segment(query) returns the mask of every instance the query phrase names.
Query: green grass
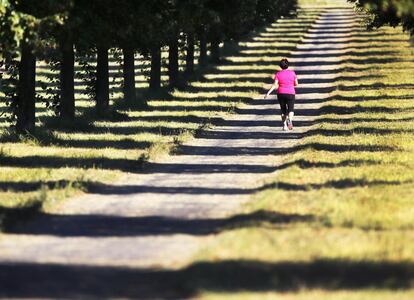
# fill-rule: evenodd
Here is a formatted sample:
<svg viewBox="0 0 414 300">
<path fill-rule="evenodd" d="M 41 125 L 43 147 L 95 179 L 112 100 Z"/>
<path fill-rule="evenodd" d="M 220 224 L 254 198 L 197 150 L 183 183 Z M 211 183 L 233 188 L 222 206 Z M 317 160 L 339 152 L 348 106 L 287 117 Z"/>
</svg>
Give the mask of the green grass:
<svg viewBox="0 0 414 300">
<path fill-rule="evenodd" d="M 322 108 L 318 123 L 301 143 L 301 147 L 286 156 L 275 177 L 265 183 L 245 208 L 245 216 L 264 215 L 274 217 L 258 218 L 247 226 L 242 222 L 219 233 L 211 244 L 196 256 L 195 265 L 203 264 L 216 271 L 214 279 L 210 272 L 200 273 L 199 297 L 203 299 L 365 299 L 414 299 L 414 92 L 414 52 L 408 36 L 400 29 L 384 28 L 373 32 L 359 31 L 355 33 L 338 87 L 332 99 Z M 250 285 L 245 282 L 258 282 Z"/>
<path fill-rule="evenodd" d="M 53 203 L 82 192 L 88 192 L 87 187 L 90 182 L 101 183 L 115 180 L 127 172 L 136 172 L 143 161 L 155 159 L 175 149 L 178 144 L 189 138 L 197 131 L 220 119 L 233 111 L 236 106 L 256 96 L 270 78 L 270 74 L 276 67 L 281 56 L 287 55 L 290 50 L 279 50 L 293 48 L 316 17 L 319 9 L 314 8 L 299 11 L 299 19 L 285 18 L 255 32 L 251 36 L 237 44 L 228 44 L 224 47 L 225 55 L 223 63 L 218 67 L 210 66 L 196 73 L 195 78 L 185 89 L 148 95 L 145 90 L 148 86 L 146 75 L 150 63 L 141 57 L 137 57 L 137 73 L 136 77 L 139 97 L 147 97 L 149 108 L 142 111 L 139 104 L 130 106 L 124 104 L 120 93 L 119 80 L 116 76 L 120 67 L 113 59 L 110 64 L 112 77 L 112 102 L 119 112 L 104 119 L 96 119 L 90 111 L 94 104 L 82 92 L 85 88 L 85 82 L 76 79 L 76 91 L 77 120 L 75 124 L 63 124 L 53 118 L 53 112 L 49 110 L 41 103 L 37 104 L 38 129 L 33 136 L 18 137 L 6 130 L 9 125 L 4 118 L 0 118 L 0 214 L 32 208 L 47 209 L 48 205 L 42 208 L 42 204 L 45 199 L 55 199 Z M 42 62 L 38 62 L 37 78 L 39 82 L 45 82 L 47 74 L 54 75 L 53 71 Z M 291 24 L 298 26 L 294 38 L 285 43 L 281 43 Z M 164 67 L 163 81 L 165 85 L 167 79 Z M 42 95 L 42 90 L 39 84 L 37 91 Z M 0 111 L 4 110 L 4 104 L 0 103 Z"/>
<path fill-rule="evenodd" d="M 279 171 L 255 194 L 242 215 L 232 219 L 190 263 L 186 269 L 171 271 L 173 280 L 185 280 L 185 287 L 204 299 L 312 299 L 325 300 L 414 299 L 414 93 L 414 53 L 401 29 L 385 28 L 374 32 L 356 31 L 337 90 L 332 100 L 322 109 L 318 124 L 292 153 L 285 156 Z M 333 1 L 305 1 L 309 8 L 301 13 L 301 20 L 284 19 L 258 32 L 249 40 L 240 43 L 236 49 L 230 49 L 225 62 L 216 68 L 210 68 L 184 91 L 174 91 L 167 97 L 156 97 L 149 101 L 150 109 L 143 111 L 133 109 L 120 111 L 128 117 L 123 120 L 83 120 L 76 129 L 49 123 L 53 130 L 40 130 L 35 136 L 19 138 L 4 132 L 0 149 L 0 214 L 10 216 L 5 221 L 24 218 L 33 209 L 54 207 L 60 200 L 86 189 L 88 182 L 107 182 L 135 169 L 129 167 L 143 159 L 151 159 L 168 151 L 199 128 L 229 113 L 239 103 L 257 94 L 276 67 L 279 56 L 287 56 L 318 11 Z M 279 43 L 292 25 L 302 26 L 296 38 L 285 44 Z M 79 114 L 92 104 L 78 96 Z M 39 105 L 40 122 L 47 122 L 48 112 Z M 264 42 L 267 37 L 275 37 L 275 43 Z M 144 77 L 139 77 L 141 87 L 146 88 Z"/>
</svg>

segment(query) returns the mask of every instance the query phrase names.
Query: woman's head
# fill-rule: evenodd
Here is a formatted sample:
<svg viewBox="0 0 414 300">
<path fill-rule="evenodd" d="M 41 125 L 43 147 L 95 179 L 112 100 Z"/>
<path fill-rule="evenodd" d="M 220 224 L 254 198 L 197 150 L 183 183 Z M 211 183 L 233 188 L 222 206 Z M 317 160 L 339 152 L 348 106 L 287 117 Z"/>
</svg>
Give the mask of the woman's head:
<svg viewBox="0 0 414 300">
<path fill-rule="evenodd" d="M 282 58 L 279 64 L 279 65 L 283 70 L 288 69 L 289 65 L 289 62 L 287 58 Z"/>
</svg>

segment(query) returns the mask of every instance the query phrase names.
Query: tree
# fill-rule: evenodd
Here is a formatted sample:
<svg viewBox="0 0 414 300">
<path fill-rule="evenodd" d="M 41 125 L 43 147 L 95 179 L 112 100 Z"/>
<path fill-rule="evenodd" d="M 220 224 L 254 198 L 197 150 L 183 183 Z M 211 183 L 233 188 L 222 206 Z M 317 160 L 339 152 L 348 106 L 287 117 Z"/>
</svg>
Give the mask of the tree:
<svg viewBox="0 0 414 300">
<path fill-rule="evenodd" d="M 72 33 L 68 32 L 66 36 L 61 36 L 60 45 L 61 58 L 60 69 L 60 104 L 59 111 L 61 119 L 71 120 L 73 121 L 75 117 L 75 100 L 74 77 L 75 72 L 74 69 L 75 58 L 74 45 L 74 41 Z"/>
<path fill-rule="evenodd" d="M 16 106 L 16 118 L 17 116 L 16 128 L 19 133 L 33 132 L 35 127 L 35 102 L 36 97 L 35 89 L 36 59 L 33 46 L 28 41 L 22 41 L 21 46 L 21 56 L 19 66 L 19 83 L 17 89 L 18 96 Z"/>
<path fill-rule="evenodd" d="M 113 8 L 112 15 L 117 30 L 115 36 L 115 47 L 122 49 L 123 63 L 123 88 L 124 100 L 128 103 L 133 103 L 139 100 L 136 98 L 135 75 L 135 52 L 145 52 L 150 38 L 147 29 L 148 15 L 146 11 L 147 7 L 147 2 L 131 0 L 120 0 L 116 2 L 116 7 Z M 142 102 L 138 105 L 145 107 L 146 103 Z"/>
<path fill-rule="evenodd" d="M 147 0 L 143 6 L 143 9 L 147 16 L 145 29 L 150 37 L 147 43 L 147 50 L 143 52 L 149 52 L 151 59 L 150 84 L 150 90 L 158 90 L 161 86 L 161 69 L 162 65 L 161 60 L 161 47 L 167 44 L 171 26 L 170 22 L 171 20 L 172 3 L 170 1 L 156 0 Z"/>
<path fill-rule="evenodd" d="M 35 125 L 35 115 L 36 93 L 35 94 L 36 56 L 36 52 L 42 52 L 45 46 L 43 37 L 54 24 L 62 22 L 64 13 L 65 6 L 63 2 L 57 3 L 54 1 L 49 0 L 29 1 L 31 0 L 13 1 L 2 0 L 0 7 L 2 14 L 0 18 L 1 29 L 0 40 L 2 47 L 2 60 L 11 65 L 16 63 L 16 59 L 20 59 L 17 65 L 18 71 L 18 83 L 16 87 L 16 96 L 12 100 L 13 113 L 16 119 L 16 130 L 20 133 L 33 132 Z"/>
<path fill-rule="evenodd" d="M 115 0 L 78 0 L 76 3 L 76 16 L 80 16 L 78 26 L 83 29 L 79 31 L 80 36 L 78 42 L 80 47 L 87 51 L 92 51 L 96 52 L 97 63 L 96 70 L 95 91 L 96 111 L 98 115 L 103 115 L 108 111 L 110 98 L 109 91 L 109 49 L 115 44 L 114 37 L 117 31 L 115 19 L 112 16 L 112 12 L 116 5 Z"/>
<path fill-rule="evenodd" d="M 202 20 L 203 11 L 205 10 L 205 0 L 175 0 L 175 6 L 177 22 L 179 30 L 185 35 L 186 62 L 185 71 L 187 75 L 191 75 L 194 71 L 195 47 L 195 38 L 197 31 L 199 27 L 200 20 Z"/>
<path fill-rule="evenodd" d="M 192 75 L 190 74 L 194 73 L 194 60 L 195 56 L 194 51 L 195 53 L 195 47 L 194 34 L 193 32 L 189 32 L 187 33 L 186 46 L 186 70 L 185 70 L 187 75 Z"/>
</svg>

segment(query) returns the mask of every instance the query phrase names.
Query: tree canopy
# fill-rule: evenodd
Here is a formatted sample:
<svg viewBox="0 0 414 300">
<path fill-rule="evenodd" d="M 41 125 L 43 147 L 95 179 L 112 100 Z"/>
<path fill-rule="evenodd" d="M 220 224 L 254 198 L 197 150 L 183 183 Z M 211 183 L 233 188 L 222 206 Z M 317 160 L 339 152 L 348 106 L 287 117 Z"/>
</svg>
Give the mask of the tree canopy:
<svg viewBox="0 0 414 300">
<path fill-rule="evenodd" d="M 371 28 L 380 27 L 384 25 L 388 25 L 395 26 L 402 25 L 405 30 L 411 33 L 412 36 L 414 36 L 414 0 L 348 0 L 351 2 L 355 3 L 357 7 L 364 10 L 369 13 L 371 17 L 370 21 L 368 25 Z"/>
</svg>

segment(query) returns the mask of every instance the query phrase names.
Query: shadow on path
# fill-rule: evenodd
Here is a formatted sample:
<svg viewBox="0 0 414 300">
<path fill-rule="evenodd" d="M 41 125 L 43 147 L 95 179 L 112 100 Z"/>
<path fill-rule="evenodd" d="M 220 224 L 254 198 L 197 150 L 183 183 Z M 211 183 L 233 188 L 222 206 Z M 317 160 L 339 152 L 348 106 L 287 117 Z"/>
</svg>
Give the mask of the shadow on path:
<svg viewBox="0 0 414 300">
<path fill-rule="evenodd" d="M 112 170 L 118 170 L 138 174 L 165 173 L 177 174 L 188 173 L 197 174 L 220 173 L 254 173 L 261 174 L 274 172 L 276 168 L 271 166 L 250 164 L 185 164 L 173 163 L 169 164 L 159 163 L 147 163 L 143 166 L 138 160 L 99 158 L 67 158 L 56 156 L 36 156 L 14 157 L 5 156 L 0 158 L 0 166 L 5 167 L 44 168 L 60 168 L 64 167 L 83 168 L 96 168 Z M 307 149 L 312 149 L 317 151 L 338 152 L 347 152 L 351 151 L 366 152 L 377 152 L 398 151 L 398 149 L 392 146 L 372 145 L 325 144 L 319 143 L 308 143 L 291 147 L 245 147 L 193 146 L 184 146 L 179 149 L 177 153 L 188 155 L 226 156 L 241 155 L 277 155 L 290 154 Z M 344 131 L 314 130 L 313 134 L 336 135 L 349 135 Z M 367 132 L 388 133 L 394 131 L 388 130 L 381 130 L 364 128 L 360 132 Z M 269 139 L 279 135 L 270 133 L 254 135 L 256 134 L 249 134 L 250 138 L 254 138 L 260 135 Z M 300 136 L 294 133 L 287 137 L 296 139 Z M 6 189 L 5 184 L 1 188 Z"/>
<path fill-rule="evenodd" d="M 288 214 L 261 210 L 253 213 L 236 215 L 229 218 L 203 219 L 187 219 L 158 216 L 128 217 L 97 215 L 66 215 L 40 214 L 35 223 L 30 226 L 14 226 L 7 229 L 7 233 L 19 234 L 42 235 L 50 235 L 62 237 L 128 237 L 151 236 L 166 236 L 176 234 L 183 234 L 196 236 L 214 234 L 234 227 L 241 228 L 266 225 L 271 226 L 300 222 L 310 222 L 314 220 L 314 217 L 310 215 Z"/>
<path fill-rule="evenodd" d="M 322 260 L 307 262 L 282 262 L 274 263 L 246 260 L 234 261 L 230 260 L 218 262 L 200 262 L 182 270 L 168 271 L 153 269 L 138 269 L 115 267 L 70 266 L 66 265 L 19 263 L 0 263 L 0 297 L 37 298 L 77 298 L 81 297 L 106 298 L 171 299 L 195 297 L 199 293 L 203 291 L 223 293 L 249 292 L 291 292 L 306 289 L 342 290 L 377 289 L 402 290 L 412 288 L 414 280 L 414 265 L 410 263 L 336 260 Z"/>
</svg>

